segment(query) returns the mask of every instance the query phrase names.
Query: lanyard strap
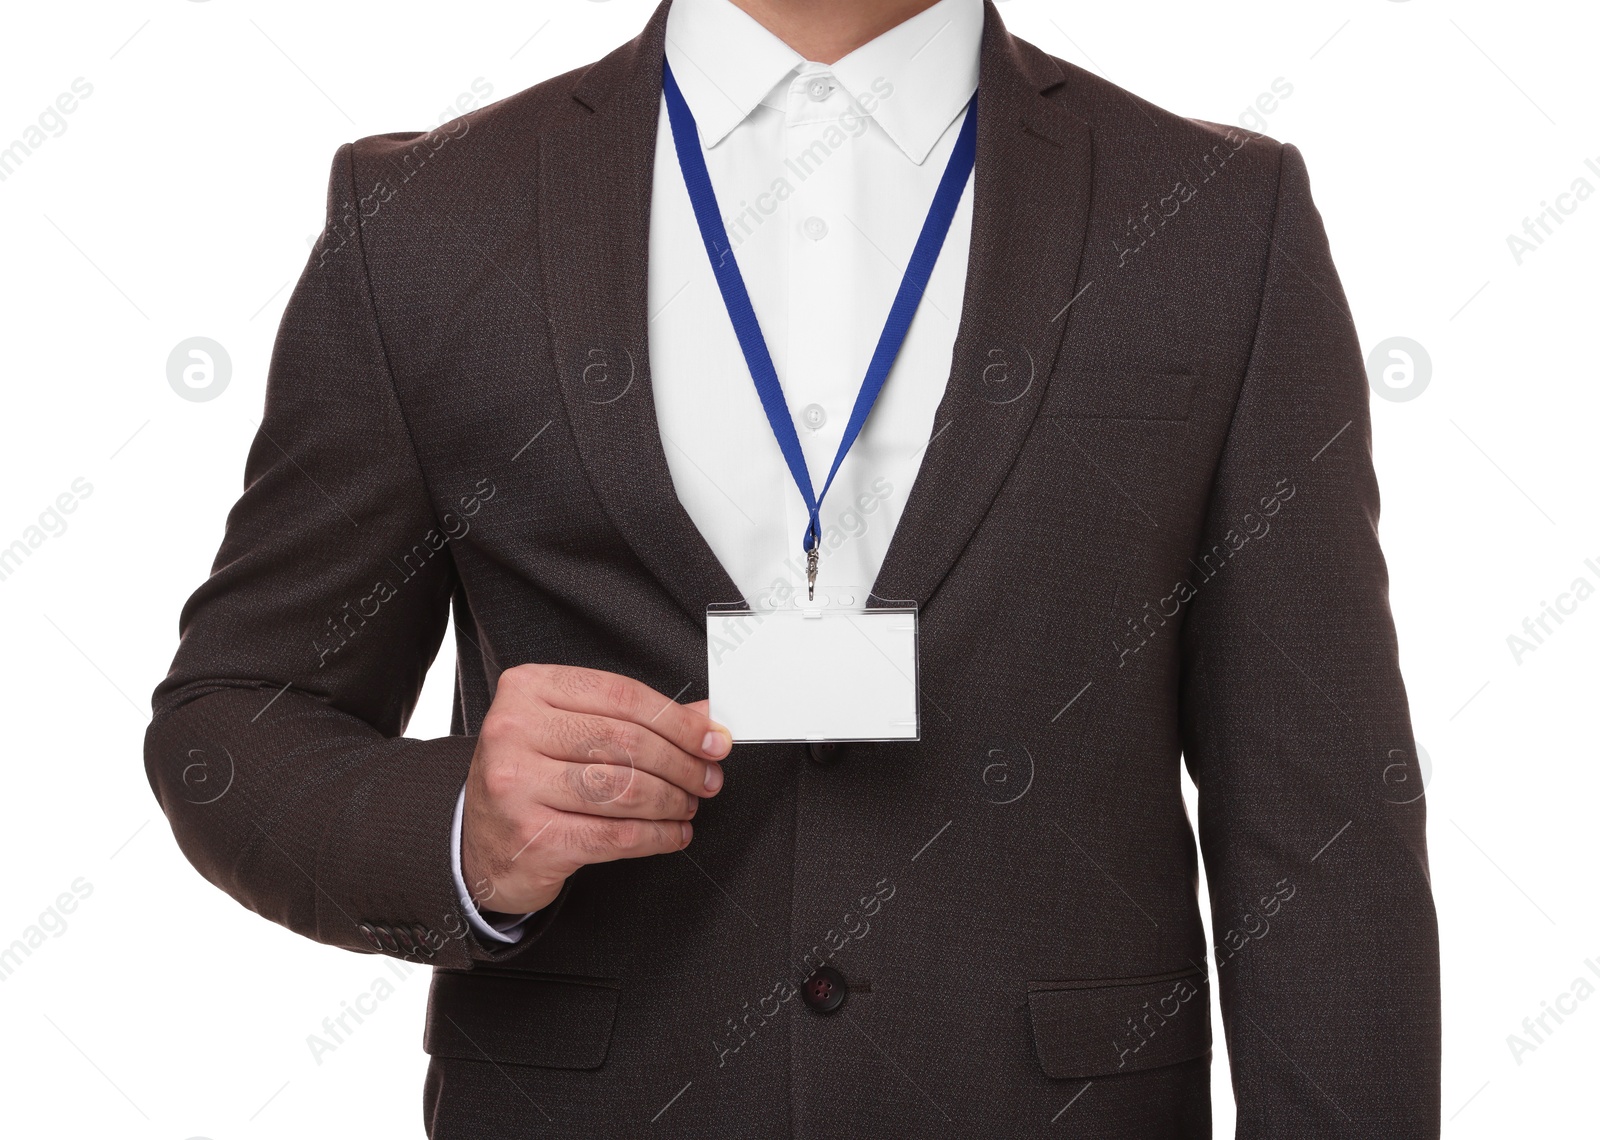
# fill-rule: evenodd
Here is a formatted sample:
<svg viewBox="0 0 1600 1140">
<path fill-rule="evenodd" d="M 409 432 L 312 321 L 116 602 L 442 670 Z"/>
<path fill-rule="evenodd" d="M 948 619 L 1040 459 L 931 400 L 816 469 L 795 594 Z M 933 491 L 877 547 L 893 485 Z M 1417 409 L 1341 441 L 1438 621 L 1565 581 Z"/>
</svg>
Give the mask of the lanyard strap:
<svg viewBox="0 0 1600 1140">
<path fill-rule="evenodd" d="M 726 232 L 702 151 L 696 122 L 668 64 L 663 59 L 663 87 L 673 139 L 685 183 L 711 265 L 763 407 L 781 451 L 808 510 L 809 519 L 802 545 L 808 556 L 808 578 L 813 588 L 821 536 L 820 505 L 850 448 L 859 435 L 898 354 L 927 285 L 976 159 L 976 93 L 969 103 L 960 131 L 899 287 L 821 492 L 815 492 L 788 405 Z"/>
</svg>

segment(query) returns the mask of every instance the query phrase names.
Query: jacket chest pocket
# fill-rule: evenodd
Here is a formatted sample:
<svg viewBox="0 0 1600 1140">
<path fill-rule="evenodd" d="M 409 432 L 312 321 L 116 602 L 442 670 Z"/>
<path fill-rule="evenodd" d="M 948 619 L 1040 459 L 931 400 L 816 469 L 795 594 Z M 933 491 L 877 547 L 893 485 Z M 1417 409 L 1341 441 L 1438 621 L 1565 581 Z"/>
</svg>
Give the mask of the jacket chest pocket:
<svg viewBox="0 0 1600 1140">
<path fill-rule="evenodd" d="M 1190 416 L 1198 386 L 1197 378 L 1191 371 L 1134 365 L 1124 368 L 1068 368 L 1054 376 L 1040 412 L 1042 417 L 1087 420 L 1186 421 Z"/>
</svg>

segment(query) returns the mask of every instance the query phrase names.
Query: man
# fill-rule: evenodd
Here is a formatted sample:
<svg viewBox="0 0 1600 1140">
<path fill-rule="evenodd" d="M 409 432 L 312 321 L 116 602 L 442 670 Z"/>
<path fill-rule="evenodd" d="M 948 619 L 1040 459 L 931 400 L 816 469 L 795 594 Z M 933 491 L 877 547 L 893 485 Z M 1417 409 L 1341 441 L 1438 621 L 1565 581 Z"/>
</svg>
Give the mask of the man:
<svg viewBox="0 0 1600 1140">
<path fill-rule="evenodd" d="M 1219 984 L 1242 1137 L 1437 1135 L 1438 965 L 1420 794 L 1395 794 L 1415 756 L 1385 591 L 1361 354 L 1298 152 L 1268 139 L 1176 117 L 1007 35 L 993 5 L 957 0 L 672 0 L 622 49 L 427 135 L 383 135 L 340 148 L 333 165 L 327 230 L 289 303 L 272 363 L 266 413 L 213 575 L 188 604 L 174 670 L 157 691 L 146 765 L 183 850 L 205 875 L 251 908 L 315 940 L 432 963 L 425 1115 L 432 1137 L 595 1136 L 1209 1136 L 1209 987 Z M 856 587 L 917 606 L 918 741 L 736 745 L 708 709 L 707 609 L 776 589 L 809 593 Z M 427 741 L 400 736 L 453 611 L 458 665 L 453 736 Z M 1179 791 L 1180 752 L 1195 780 L 1217 946 L 1208 954 L 1195 892 L 1196 850 Z M 886 344 L 893 367 L 873 403 L 874 355 Z"/>
</svg>

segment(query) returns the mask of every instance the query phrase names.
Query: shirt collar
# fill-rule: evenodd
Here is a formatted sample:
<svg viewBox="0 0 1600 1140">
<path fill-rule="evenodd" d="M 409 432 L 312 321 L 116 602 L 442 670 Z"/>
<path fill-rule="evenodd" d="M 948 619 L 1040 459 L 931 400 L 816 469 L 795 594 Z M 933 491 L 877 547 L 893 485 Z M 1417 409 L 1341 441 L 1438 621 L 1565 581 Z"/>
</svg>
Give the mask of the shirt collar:
<svg viewBox="0 0 1600 1140">
<path fill-rule="evenodd" d="M 982 0 L 941 0 L 849 54 L 828 68 L 848 95 L 871 109 L 870 117 L 911 161 L 920 165 L 970 99 L 977 86 L 983 17 Z M 666 21 L 666 55 L 707 148 L 716 146 L 806 60 L 729 0 L 673 0 Z"/>
</svg>

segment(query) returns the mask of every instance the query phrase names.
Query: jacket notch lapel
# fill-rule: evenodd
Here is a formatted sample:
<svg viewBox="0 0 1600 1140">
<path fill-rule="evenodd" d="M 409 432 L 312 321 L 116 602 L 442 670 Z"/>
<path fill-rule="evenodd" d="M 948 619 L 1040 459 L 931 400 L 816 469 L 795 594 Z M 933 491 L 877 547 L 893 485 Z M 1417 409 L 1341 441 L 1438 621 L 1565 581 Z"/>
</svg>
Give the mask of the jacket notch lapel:
<svg viewBox="0 0 1600 1140">
<path fill-rule="evenodd" d="M 540 140 L 537 205 L 543 282 L 557 375 L 585 472 L 606 513 L 644 565 L 693 619 L 702 621 L 708 604 L 738 600 L 739 592 L 676 497 L 655 412 L 648 351 L 647 272 L 650 209 L 667 4 L 661 4 L 641 35 L 592 67 L 574 88 L 573 97 L 591 110 L 583 120 Z"/>
<path fill-rule="evenodd" d="M 986 4 L 978 93 L 978 132 L 971 242 L 962 313 L 947 384 L 929 444 L 873 591 L 878 598 L 928 602 L 983 520 L 1016 459 L 1037 414 L 1076 299 L 1091 286 L 1078 281 L 1092 190 L 1092 141 L 1089 126 L 1041 93 L 1067 78 L 1057 62 L 1007 34 L 992 4 Z"/>
</svg>

